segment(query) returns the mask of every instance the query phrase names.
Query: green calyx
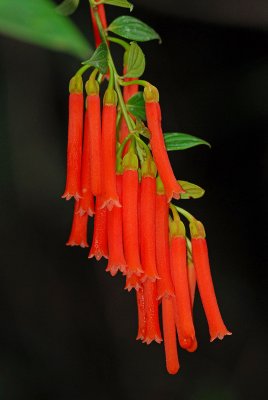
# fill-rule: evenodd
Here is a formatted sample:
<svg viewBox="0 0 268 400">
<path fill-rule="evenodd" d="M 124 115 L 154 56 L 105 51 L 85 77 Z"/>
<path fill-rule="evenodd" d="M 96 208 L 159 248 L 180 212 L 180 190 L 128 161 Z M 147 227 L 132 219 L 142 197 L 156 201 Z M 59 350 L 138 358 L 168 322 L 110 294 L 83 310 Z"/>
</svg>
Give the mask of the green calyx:
<svg viewBox="0 0 268 400">
<path fill-rule="evenodd" d="M 123 170 L 138 170 L 139 166 L 138 158 L 135 151 L 132 146 L 131 146 L 127 154 L 124 156 L 122 164 L 123 164 Z"/>
<path fill-rule="evenodd" d="M 144 98 L 145 102 L 159 102 L 159 94 L 158 89 L 154 86 L 150 84 L 148 84 L 144 89 Z"/>
<path fill-rule="evenodd" d="M 152 157 L 149 157 L 142 163 L 141 170 L 142 177 L 150 177 L 155 178 L 157 173 L 157 170 L 156 165 Z"/>
<path fill-rule="evenodd" d="M 103 102 L 104 105 L 117 105 L 118 97 L 116 91 L 112 88 L 110 88 L 108 87 L 104 95 Z"/>
<path fill-rule="evenodd" d="M 69 92 L 71 93 L 75 93 L 79 94 L 83 92 L 83 81 L 81 75 L 77 74 L 71 78 L 71 79 L 69 83 Z"/>
<path fill-rule="evenodd" d="M 170 218 L 169 223 L 169 227 L 170 237 L 171 239 L 175 237 L 185 237 L 186 233 L 185 227 L 183 222 L 181 220 L 177 220 L 175 221 Z"/>
<path fill-rule="evenodd" d="M 85 86 L 87 95 L 89 96 L 92 95 L 98 95 L 99 93 L 99 84 L 96 79 L 96 78 L 98 71 L 96 68 L 91 74 Z"/>
<path fill-rule="evenodd" d="M 161 176 L 157 176 L 156 181 L 156 186 L 157 194 L 160 195 L 164 195 L 165 193 L 165 189 L 162 181 L 160 177 Z"/>
<path fill-rule="evenodd" d="M 191 238 L 205 238 L 206 236 L 205 230 L 203 225 L 202 222 L 199 221 L 195 219 L 194 219 L 190 222 L 189 226 L 190 228 Z"/>
</svg>

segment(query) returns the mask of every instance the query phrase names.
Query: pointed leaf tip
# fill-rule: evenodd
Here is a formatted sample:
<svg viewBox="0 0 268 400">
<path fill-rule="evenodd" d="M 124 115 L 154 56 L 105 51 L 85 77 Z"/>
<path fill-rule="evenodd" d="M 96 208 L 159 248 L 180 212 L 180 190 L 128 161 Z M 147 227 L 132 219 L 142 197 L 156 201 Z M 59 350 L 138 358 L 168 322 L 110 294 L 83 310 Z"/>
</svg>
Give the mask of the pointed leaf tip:
<svg viewBox="0 0 268 400">
<path fill-rule="evenodd" d="M 92 66 L 96 68 L 103 74 L 107 73 L 108 65 L 108 51 L 107 46 L 105 43 L 101 43 L 97 48 L 90 59 L 83 62 L 81 63 L 84 65 L 88 65 Z"/>
<path fill-rule="evenodd" d="M 104 4 L 116 6 L 124 8 L 128 8 L 130 9 L 130 13 L 133 9 L 134 5 L 126 0 L 103 0 L 103 2 Z"/>
<path fill-rule="evenodd" d="M 161 44 L 161 39 L 158 33 L 151 27 L 140 20 L 131 16 L 121 16 L 112 21 L 107 30 L 112 32 L 126 39 L 133 40 L 139 42 L 144 42 L 152 40 L 158 40 Z"/>
<path fill-rule="evenodd" d="M 165 133 L 164 136 L 166 147 L 168 151 L 179 150 L 183 150 L 200 145 L 206 145 L 211 148 L 211 145 L 206 141 L 195 136 L 184 133 L 180 133 L 174 132 L 176 133 Z"/>
</svg>

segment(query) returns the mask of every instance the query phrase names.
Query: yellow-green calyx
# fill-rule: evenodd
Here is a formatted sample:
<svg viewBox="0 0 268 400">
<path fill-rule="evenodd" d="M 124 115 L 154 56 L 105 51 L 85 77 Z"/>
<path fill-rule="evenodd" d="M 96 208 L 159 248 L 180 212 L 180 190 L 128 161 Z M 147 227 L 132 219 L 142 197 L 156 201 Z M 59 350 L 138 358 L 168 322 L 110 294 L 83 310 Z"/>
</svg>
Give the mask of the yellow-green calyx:
<svg viewBox="0 0 268 400">
<path fill-rule="evenodd" d="M 143 163 L 141 169 L 141 170 L 142 177 L 150 177 L 155 178 L 157 173 L 157 170 L 156 165 L 152 158 L 153 157 L 148 157 Z"/>
<path fill-rule="evenodd" d="M 199 221 L 195 219 L 193 219 L 190 223 L 189 228 L 190 226 L 190 231 L 192 239 L 193 238 L 205 238 L 206 236 L 205 230 L 203 224 Z"/>
<path fill-rule="evenodd" d="M 162 181 L 159 175 L 156 179 L 156 186 L 157 194 L 160 195 L 164 195 L 165 193 L 165 189 Z"/>
<path fill-rule="evenodd" d="M 183 222 L 180 220 L 175 220 L 170 219 L 169 222 L 169 227 L 170 237 L 171 239 L 175 237 L 185 237 L 186 233 L 185 227 Z"/>
<path fill-rule="evenodd" d="M 99 85 L 95 78 L 93 80 L 91 76 L 86 83 L 85 88 L 86 88 L 86 92 L 88 96 L 98 95 L 99 93 Z"/>
<path fill-rule="evenodd" d="M 109 86 L 105 92 L 103 102 L 104 105 L 117 105 L 118 98 L 117 95 L 116 91 L 112 88 L 109 88 Z"/>
<path fill-rule="evenodd" d="M 83 81 L 81 76 L 77 74 L 71 78 L 71 79 L 69 83 L 69 92 L 71 93 L 75 93 L 79 94 L 83 92 Z"/>
<path fill-rule="evenodd" d="M 124 156 L 123 161 L 123 170 L 138 170 L 139 163 L 138 162 L 138 158 L 136 154 L 134 149 L 131 146 L 127 154 Z"/>
<path fill-rule="evenodd" d="M 148 84 L 144 89 L 144 98 L 145 102 L 159 102 L 159 94 L 158 89 L 154 86 L 150 84 Z"/>
</svg>

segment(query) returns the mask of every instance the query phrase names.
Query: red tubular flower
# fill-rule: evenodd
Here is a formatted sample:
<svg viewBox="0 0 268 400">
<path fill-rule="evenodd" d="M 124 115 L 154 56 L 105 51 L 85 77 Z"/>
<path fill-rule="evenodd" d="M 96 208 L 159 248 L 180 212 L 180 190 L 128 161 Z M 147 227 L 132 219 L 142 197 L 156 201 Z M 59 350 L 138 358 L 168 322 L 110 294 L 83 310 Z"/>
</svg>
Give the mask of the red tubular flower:
<svg viewBox="0 0 268 400">
<path fill-rule="evenodd" d="M 159 104 L 158 99 L 158 92 L 156 88 L 150 85 L 144 89 L 145 104 L 146 110 L 146 114 L 148 125 L 149 130 L 151 134 L 150 143 L 154 159 L 160 176 L 163 182 L 165 189 L 168 202 L 174 197 L 176 199 L 180 199 L 180 194 L 184 192 L 184 191 L 177 181 L 174 175 L 168 156 L 165 145 L 164 140 L 161 124 L 161 113 Z"/>
<path fill-rule="evenodd" d="M 116 186 L 116 117 L 117 109 L 116 111 L 117 97 L 116 92 L 112 89 L 108 88 L 105 94 L 104 99 L 104 103 L 102 115 L 102 162 L 105 167 L 103 170 L 103 174 L 102 195 L 103 203 L 101 207 L 107 207 L 110 211 L 114 206 L 121 207 L 118 196 Z"/>
<path fill-rule="evenodd" d="M 209 327 L 209 330 L 211 338 L 211 342 L 217 338 L 223 339 L 225 335 L 231 335 L 231 332 L 228 331 L 222 319 L 219 309 L 214 289 L 210 268 L 207 245 L 205 237 L 205 229 L 200 221 L 193 220 L 190 224 L 191 235 L 192 239 L 192 251 L 196 274 L 198 287 Z"/>
<path fill-rule="evenodd" d="M 156 181 L 157 181 L 156 209 L 156 215 L 155 219 L 156 223 L 156 252 L 157 270 L 160 278 L 157 282 L 158 295 L 158 299 L 165 297 L 174 296 L 174 289 L 173 284 L 171 279 L 170 268 L 169 241 L 169 229 L 168 225 L 169 207 L 166 197 L 163 185 L 159 176 Z"/>
<path fill-rule="evenodd" d="M 103 257 L 108 258 L 107 234 L 107 209 L 100 209 L 100 205 L 102 201 L 99 196 L 96 199 L 95 211 L 94 226 L 93 239 L 92 244 L 88 258 L 94 257 L 99 261 Z"/>
<path fill-rule="evenodd" d="M 78 212 L 79 208 L 80 208 L 79 201 L 75 201 L 73 219 L 71 231 L 69 239 L 66 244 L 68 246 L 81 246 L 82 248 L 87 247 L 88 247 L 87 238 L 87 230 L 88 216 L 89 215 L 85 214 L 81 216 Z"/>
<path fill-rule="evenodd" d="M 116 275 L 117 271 L 120 270 L 124 274 L 126 274 L 126 263 L 124 255 L 123 244 L 122 221 L 122 208 L 114 207 L 113 206 L 113 210 L 107 212 L 108 226 L 108 240 L 109 258 L 108 265 L 106 271 L 110 272 L 112 276 Z M 117 173 L 116 178 L 117 188 L 117 192 L 119 196 L 119 200 L 121 201 L 122 193 L 122 175 Z"/>
<path fill-rule="evenodd" d="M 147 279 L 144 283 L 144 292 L 145 314 L 146 326 L 144 338 L 143 342 L 149 345 L 152 341 L 156 341 L 157 343 L 161 343 L 162 339 L 159 323 L 158 305 L 157 294 L 156 282 L 153 282 Z"/>
<path fill-rule="evenodd" d="M 180 367 L 178 357 L 177 347 L 176 332 L 174 313 L 173 302 L 172 298 L 168 297 L 164 297 L 162 300 L 162 315 L 163 327 L 164 343 L 165 349 L 166 365 L 167 371 L 171 374 L 176 374 Z"/>
<path fill-rule="evenodd" d="M 81 197 L 80 188 L 81 161 L 82 153 L 83 122 L 83 84 L 81 76 L 75 75 L 70 82 L 69 88 L 70 92 L 69 99 L 69 111 L 68 134 L 67 159 L 67 170 L 66 185 L 64 193 L 61 197 L 67 200 L 73 197 L 77 200 Z"/>
<path fill-rule="evenodd" d="M 195 341 L 195 331 L 192 316 L 192 310 L 189 289 L 187 272 L 185 228 L 182 222 L 178 219 L 170 223 L 170 259 L 172 275 L 176 298 L 176 312 L 178 320 L 178 334 L 180 346 L 188 351 L 192 351 L 192 348 Z"/>
<path fill-rule="evenodd" d="M 127 275 L 135 274 L 139 276 L 143 271 L 141 266 L 139 252 L 138 229 L 138 212 L 137 208 L 138 192 L 139 181 L 138 180 L 138 160 L 136 155 L 131 147 L 128 153 L 124 156 L 123 163 L 124 172 L 123 173 L 123 190 L 122 194 L 123 212 L 123 239 L 126 262 L 127 262 Z"/>
<path fill-rule="evenodd" d="M 191 262 L 193 261 L 188 259 L 187 268 L 188 280 L 189 288 L 191 303 L 192 307 L 193 307 L 195 295 L 196 287 L 196 274 L 193 262 Z"/>
<path fill-rule="evenodd" d="M 90 180 L 90 143 L 89 138 L 88 119 L 88 115 L 87 117 L 88 110 L 86 110 L 84 128 L 84 134 L 83 147 L 82 158 L 81 181 L 81 194 L 82 196 L 80 200 L 80 207 L 78 212 L 82 215 L 85 213 L 89 215 L 89 216 L 93 216 L 94 212 L 94 199 L 91 191 Z"/>
<path fill-rule="evenodd" d="M 126 280 L 125 289 L 129 292 L 133 289 L 135 289 L 137 292 L 141 287 L 142 289 L 142 285 L 140 277 L 135 274 L 131 274 L 133 275 L 128 275 L 126 276 Z"/>
<path fill-rule="evenodd" d="M 88 142 L 90 161 L 90 184 L 91 190 L 93 195 L 97 196 L 101 194 L 101 172 L 102 174 L 101 165 L 101 116 L 100 99 L 98 91 L 98 86 L 97 81 L 89 79 L 86 85 L 87 95 L 87 107 L 88 134 Z"/>
<path fill-rule="evenodd" d="M 90 7 L 91 14 L 93 27 L 93 31 L 95 40 L 96 47 L 97 47 L 101 44 L 102 40 L 100 36 L 99 30 L 97 24 L 92 7 Z M 105 9 L 103 4 L 99 4 L 101 5 L 97 5 L 97 9 L 100 19 L 102 26 L 105 30 L 107 28 L 107 24 L 106 17 Z"/>
<path fill-rule="evenodd" d="M 141 260 L 144 273 L 142 280 L 144 281 L 148 279 L 154 282 L 157 279 L 159 279 L 156 266 L 156 230 L 155 217 L 156 219 L 155 210 L 156 188 L 156 181 L 155 177 L 156 173 L 156 169 L 155 164 L 150 157 L 143 163 L 142 168 L 141 193 L 141 201 L 140 216 L 141 224 L 140 228 L 141 240 Z"/>
<path fill-rule="evenodd" d="M 145 305 L 144 292 L 143 285 L 137 290 L 136 291 L 137 306 L 138 312 L 138 333 L 136 339 L 137 340 L 142 340 L 142 342 L 145 338 L 146 326 L 146 322 Z"/>
</svg>

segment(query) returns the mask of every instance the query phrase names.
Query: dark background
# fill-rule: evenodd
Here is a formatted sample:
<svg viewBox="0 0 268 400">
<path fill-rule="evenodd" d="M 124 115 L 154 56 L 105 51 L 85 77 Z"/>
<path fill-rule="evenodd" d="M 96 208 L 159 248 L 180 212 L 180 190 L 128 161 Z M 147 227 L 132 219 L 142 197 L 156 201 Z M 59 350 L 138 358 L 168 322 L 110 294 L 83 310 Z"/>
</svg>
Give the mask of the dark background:
<svg viewBox="0 0 268 400">
<path fill-rule="evenodd" d="M 72 219 L 72 204 L 60 199 L 65 183 L 65 171 L 68 87 L 69 79 L 79 67 L 79 60 L 6 38 L 0 37 L 0 111 L 0 152 L 0 223 L 1 229 L 0 400 L 77 400 L 114 398 L 132 400 L 226 400 L 263 399 L 267 393 L 265 374 L 267 363 L 267 311 L 265 307 L 267 230 L 265 203 L 268 110 L 267 1 L 179 1 L 172 0 L 161 2 L 135 2 L 134 15 L 152 25 L 161 35 L 164 43 L 160 46 L 155 42 L 142 45 L 147 57 L 146 78 L 160 88 L 164 130 L 187 132 L 203 138 L 212 144 L 212 150 L 204 146 L 170 154 L 178 178 L 196 183 L 206 189 L 206 196 L 199 200 L 184 201 L 183 205 L 205 223 L 215 286 L 224 319 L 233 336 L 210 344 L 205 318 L 198 296 L 195 305 L 195 319 L 199 348 L 195 354 L 179 351 L 181 370 L 177 376 L 166 374 L 163 347 L 156 344 L 147 346 L 135 341 L 137 323 L 134 294 L 123 291 L 124 282 L 121 277 L 111 278 L 105 271 L 105 262 L 97 263 L 87 259 L 87 250 L 65 247 Z M 87 6 L 85 0 L 73 18 L 88 38 L 93 41 Z M 120 10 L 109 6 L 108 20 L 120 14 Z M 119 57 L 123 54 L 113 46 Z"/>
</svg>

